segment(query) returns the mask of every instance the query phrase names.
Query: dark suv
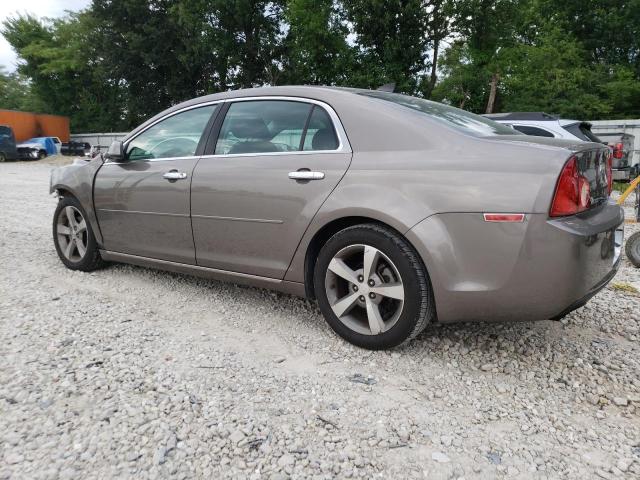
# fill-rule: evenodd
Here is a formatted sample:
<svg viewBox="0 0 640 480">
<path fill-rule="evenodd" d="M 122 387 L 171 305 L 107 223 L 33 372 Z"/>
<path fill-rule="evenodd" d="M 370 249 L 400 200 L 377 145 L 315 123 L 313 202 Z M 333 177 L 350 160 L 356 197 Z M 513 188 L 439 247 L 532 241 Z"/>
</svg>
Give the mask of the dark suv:
<svg viewBox="0 0 640 480">
<path fill-rule="evenodd" d="M 12 128 L 8 126 L 4 125 L 0 125 L 0 163 L 10 159 L 17 159 L 18 155 L 15 138 Z"/>
</svg>

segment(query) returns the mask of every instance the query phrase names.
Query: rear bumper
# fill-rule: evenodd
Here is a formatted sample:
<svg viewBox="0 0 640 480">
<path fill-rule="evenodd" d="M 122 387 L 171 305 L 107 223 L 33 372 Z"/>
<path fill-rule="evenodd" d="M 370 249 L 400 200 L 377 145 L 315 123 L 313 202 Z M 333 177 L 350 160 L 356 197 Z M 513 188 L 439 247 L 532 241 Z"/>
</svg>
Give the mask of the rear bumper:
<svg viewBox="0 0 640 480">
<path fill-rule="evenodd" d="M 620 207 L 611 202 L 588 213 L 552 220 L 545 214 L 528 214 L 523 223 L 487 223 L 479 213 L 456 213 L 433 215 L 410 230 L 407 236 L 422 256 L 431 277 L 439 322 L 466 321 L 519 321 L 557 318 L 582 305 L 608 283 L 615 274 L 620 262 L 624 215 Z"/>
</svg>

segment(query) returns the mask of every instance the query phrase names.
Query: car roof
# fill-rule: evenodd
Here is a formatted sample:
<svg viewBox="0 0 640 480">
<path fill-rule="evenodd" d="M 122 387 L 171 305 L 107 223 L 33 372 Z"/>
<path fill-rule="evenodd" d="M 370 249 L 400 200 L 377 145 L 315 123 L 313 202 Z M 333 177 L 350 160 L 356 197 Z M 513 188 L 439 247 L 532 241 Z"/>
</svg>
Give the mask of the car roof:
<svg viewBox="0 0 640 480">
<path fill-rule="evenodd" d="M 544 112 L 505 112 L 503 113 L 484 114 L 485 117 L 495 120 L 518 120 L 541 121 L 555 121 L 560 120 L 558 116 L 551 115 Z"/>
</svg>

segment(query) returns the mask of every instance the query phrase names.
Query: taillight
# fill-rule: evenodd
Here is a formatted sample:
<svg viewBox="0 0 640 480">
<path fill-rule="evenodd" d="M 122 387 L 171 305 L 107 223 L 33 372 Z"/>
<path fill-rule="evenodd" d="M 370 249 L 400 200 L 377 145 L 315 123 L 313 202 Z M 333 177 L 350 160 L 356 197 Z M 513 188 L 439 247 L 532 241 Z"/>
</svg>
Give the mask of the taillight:
<svg viewBox="0 0 640 480">
<path fill-rule="evenodd" d="M 618 143 L 614 146 L 613 151 L 613 157 L 617 159 L 622 159 L 624 155 L 624 150 L 623 145 L 622 143 Z"/>
<path fill-rule="evenodd" d="M 565 165 L 558 180 L 553 200 L 550 211 L 550 216 L 554 217 L 572 215 L 586 210 L 590 204 L 591 195 L 589 182 L 584 176 L 580 175 L 576 157 L 571 157 Z"/>
</svg>

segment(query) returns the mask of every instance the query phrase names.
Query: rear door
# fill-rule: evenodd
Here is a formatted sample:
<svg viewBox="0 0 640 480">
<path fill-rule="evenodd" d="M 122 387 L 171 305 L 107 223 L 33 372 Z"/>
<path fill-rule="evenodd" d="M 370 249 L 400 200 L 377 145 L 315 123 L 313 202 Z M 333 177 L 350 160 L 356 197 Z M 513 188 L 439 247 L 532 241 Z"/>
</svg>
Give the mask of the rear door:
<svg viewBox="0 0 640 480">
<path fill-rule="evenodd" d="M 99 224 L 104 240 L 105 249 L 110 251 L 189 264 L 195 264 L 195 257 L 190 214 L 190 186 L 193 171 L 203 147 L 202 136 L 219 106 L 212 104 L 188 109 L 171 114 L 148 128 L 125 144 L 126 158 L 123 162 L 106 162 L 97 174 L 94 187 L 94 200 Z"/>
<path fill-rule="evenodd" d="M 314 101 L 297 98 L 239 99 L 230 103 L 226 115 L 215 128 L 210 155 L 203 156 L 194 171 L 191 197 L 193 230 L 198 265 L 231 271 L 273 278 L 283 278 L 300 240 L 314 215 L 345 173 L 351 160 L 351 151 L 343 129 L 334 111 L 328 106 Z"/>
</svg>

